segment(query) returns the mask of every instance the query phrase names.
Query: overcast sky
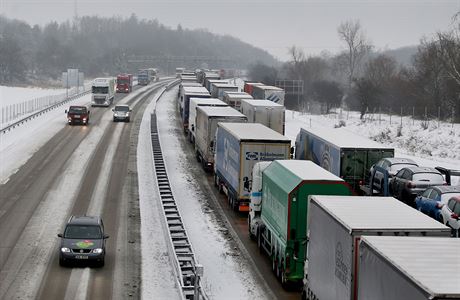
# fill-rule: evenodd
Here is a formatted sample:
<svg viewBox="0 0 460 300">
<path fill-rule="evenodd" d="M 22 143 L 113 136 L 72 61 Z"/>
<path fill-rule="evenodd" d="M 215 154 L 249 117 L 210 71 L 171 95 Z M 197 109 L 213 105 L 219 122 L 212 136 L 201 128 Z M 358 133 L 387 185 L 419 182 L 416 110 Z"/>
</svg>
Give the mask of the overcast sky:
<svg viewBox="0 0 460 300">
<path fill-rule="evenodd" d="M 460 0 L 354 0 L 319 0 L 315 1 L 305 0 L 193 0 L 186 1 L 169 0 L 0 0 L 0 13 L 8 17 L 24 20 L 31 24 L 44 24 L 52 20 L 63 21 L 73 17 L 76 11 L 78 15 L 121 16 L 128 16 L 134 13 L 140 18 L 154 19 L 174 29 L 179 23 L 185 28 L 205 28 L 212 32 L 222 34 L 230 34 L 247 42 L 266 50 L 281 60 L 288 59 L 287 48 L 293 45 L 301 46 L 307 54 L 317 54 L 324 50 L 336 53 L 344 47 L 337 34 L 337 28 L 341 22 L 352 19 L 359 20 L 367 36 L 377 49 L 394 48 L 410 45 L 416 45 L 423 36 L 430 36 L 437 31 L 451 28 L 453 15 L 460 10 Z"/>
</svg>

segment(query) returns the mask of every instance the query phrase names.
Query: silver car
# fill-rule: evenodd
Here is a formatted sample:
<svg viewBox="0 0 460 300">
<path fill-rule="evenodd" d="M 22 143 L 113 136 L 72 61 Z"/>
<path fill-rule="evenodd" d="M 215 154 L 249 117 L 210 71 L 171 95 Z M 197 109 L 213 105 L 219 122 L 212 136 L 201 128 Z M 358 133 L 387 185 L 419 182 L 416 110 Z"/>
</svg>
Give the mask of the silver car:
<svg viewBox="0 0 460 300">
<path fill-rule="evenodd" d="M 130 109 L 129 105 L 117 105 L 112 109 L 113 113 L 113 122 L 120 121 L 130 122 L 130 114 L 132 110 Z"/>
</svg>

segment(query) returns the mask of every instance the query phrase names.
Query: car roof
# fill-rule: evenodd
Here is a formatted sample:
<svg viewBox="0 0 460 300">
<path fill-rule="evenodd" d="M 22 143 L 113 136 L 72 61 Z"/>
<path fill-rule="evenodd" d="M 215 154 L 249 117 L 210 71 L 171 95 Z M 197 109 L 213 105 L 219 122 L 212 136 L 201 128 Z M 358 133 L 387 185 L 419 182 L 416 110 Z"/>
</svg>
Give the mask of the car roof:
<svg viewBox="0 0 460 300">
<path fill-rule="evenodd" d="M 69 107 L 72 108 L 86 108 L 84 109 L 88 108 L 85 106 L 81 106 L 73 105 Z"/>
<path fill-rule="evenodd" d="M 101 218 L 98 216 L 71 216 L 67 224 L 68 225 L 100 225 L 102 222 Z"/>
<path fill-rule="evenodd" d="M 388 157 L 390 158 L 385 158 L 382 160 L 386 160 L 392 164 L 410 164 L 419 165 L 416 162 L 411 159 L 407 158 L 398 158 L 394 157 L 392 158 Z"/>
<path fill-rule="evenodd" d="M 414 166 L 410 166 L 402 169 L 407 169 L 411 171 L 413 173 L 432 173 L 441 174 L 439 171 L 434 168 L 430 167 L 422 167 Z"/>
<path fill-rule="evenodd" d="M 123 104 L 118 104 L 120 105 L 115 105 L 115 107 L 129 107 L 129 105 Z"/>
</svg>

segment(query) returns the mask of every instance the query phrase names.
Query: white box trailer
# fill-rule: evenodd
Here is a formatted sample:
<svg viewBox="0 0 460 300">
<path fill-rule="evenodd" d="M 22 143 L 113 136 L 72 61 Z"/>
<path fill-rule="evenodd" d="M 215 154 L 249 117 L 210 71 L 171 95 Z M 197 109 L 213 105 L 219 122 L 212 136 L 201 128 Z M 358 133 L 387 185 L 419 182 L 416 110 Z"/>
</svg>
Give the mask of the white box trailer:
<svg viewBox="0 0 460 300">
<path fill-rule="evenodd" d="M 311 196 L 309 204 L 308 218 L 309 226 L 307 260 L 308 265 L 306 283 L 304 290 L 307 299 L 325 299 L 344 300 L 357 299 L 357 284 L 358 275 L 357 268 L 359 257 L 359 242 L 362 236 L 367 235 L 396 236 L 431 236 L 446 237 L 450 236 L 450 229 L 442 224 L 392 197 L 326 196 Z"/>
<path fill-rule="evenodd" d="M 202 165 L 205 170 L 212 170 L 214 163 L 214 154 L 215 138 L 218 122 L 233 123 L 238 123 L 247 122 L 247 117 L 236 110 L 228 106 L 223 107 L 221 106 L 198 106 L 196 110 L 195 141 L 195 147 L 197 158 L 201 161 Z"/>
<path fill-rule="evenodd" d="M 211 96 L 214 98 L 218 98 L 222 100 L 223 98 L 223 93 L 226 91 L 234 92 L 238 92 L 239 90 L 238 86 L 232 84 L 226 83 L 212 83 L 211 88 Z"/>
<path fill-rule="evenodd" d="M 284 135 L 285 131 L 285 107 L 281 105 L 268 100 L 261 100 L 255 99 L 251 100 L 245 99 L 241 101 L 240 111 L 248 117 L 248 122 L 253 123 L 260 123 Z"/>
<path fill-rule="evenodd" d="M 437 300 L 460 299 L 460 239 L 449 238 L 366 236 L 361 239 L 360 248 L 358 298 L 365 300 L 403 300 L 416 299 Z"/>
<path fill-rule="evenodd" d="M 224 107 L 229 105 L 224 102 L 216 98 L 190 98 L 189 123 L 188 121 L 189 127 L 189 139 L 193 144 L 195 141 L 195 133 L 196 113 L 196 108 L 199 106 L 219 106 Z"/>
<path fill-rule="evenodd" d="M 254 99 L 251 95 L 245 92 L 240 92 L 224 91 L 223 94 L 223 99 L 221 99 L 229 105 L 229 106 L 234 108 L 240 111 L 241 101 L 241 100 L 246 99 Z"/>
<path fill-rule="evenodd" d="M 213 78 L 209 79 L 205 79 L 205 82 L 204 86 L 211 94 L 212 88 L 212 84 L 215 83 L 228 83 L 228 80 L 223 80 L 216 78 Z"/>
<path fill-rule="evenodd" d="M 284 90 L 278 87 L 265 85 L 253 85 L 252 88 L 252 94 L 251 94 L 254 98 L 255 99 L 266 99 L 282 105 L 284 105 L 285 94 Z"/>
<path fill-rule="evenodd" d="M 189 114 L 190 102 L 190 98 L 211 98 L 209 93 L 204 87 L 184 86 L 181 89 L 180 95 L 178 100 L 179 108 L 184 129 L 184 132 L 187 133 L 188 129 Z"/>
<path fill-rule="evenodd" d="M 218 123 L 218 128 L 216 132 L 216 141 L 214 170 L 215 172 L 215 182 L 219 187 L 227 196 L 230 204 L 234 210 L 249 212 L 250 193 L 252 178 L 252 170 L 256 162 L 265 161 L 270 161 L 290 158 L 291 140 L 275 131 L 261 124 L 255 123 Z"/>
</svg>

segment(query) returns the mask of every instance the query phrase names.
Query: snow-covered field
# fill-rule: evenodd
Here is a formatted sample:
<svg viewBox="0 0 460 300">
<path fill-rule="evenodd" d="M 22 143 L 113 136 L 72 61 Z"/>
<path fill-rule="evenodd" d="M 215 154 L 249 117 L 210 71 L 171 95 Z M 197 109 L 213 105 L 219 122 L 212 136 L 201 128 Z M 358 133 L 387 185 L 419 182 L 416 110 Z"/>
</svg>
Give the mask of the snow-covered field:
<svg viewBox="0 0 460 300">
<path fill-rule="evenodd" d="M 57 95 L 62 94 L 66 94 L 66 89 L 50 89 L 29 87 L 27 88 L 16 87 L 0 86 L 0 108 L 8 105 L 15 104 L 45 96 Z"/>
</svg>

